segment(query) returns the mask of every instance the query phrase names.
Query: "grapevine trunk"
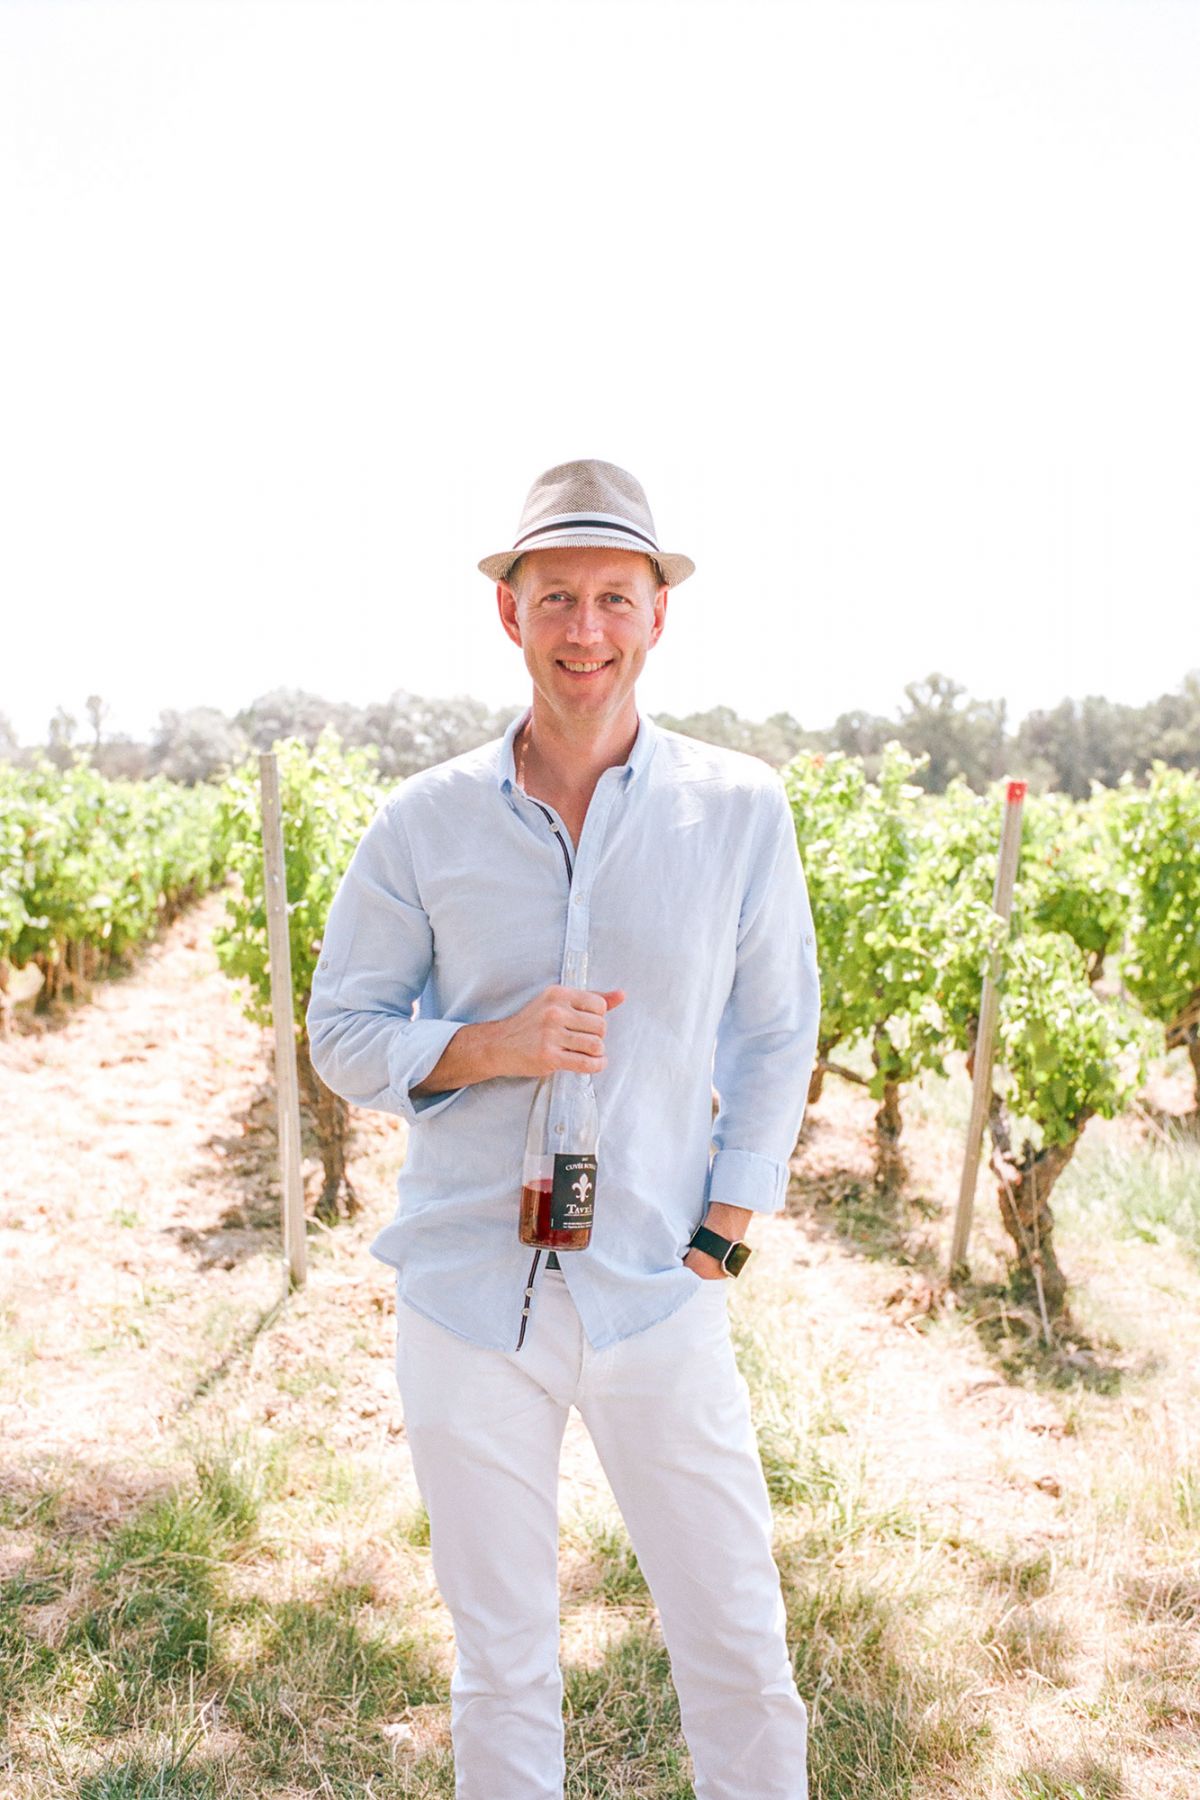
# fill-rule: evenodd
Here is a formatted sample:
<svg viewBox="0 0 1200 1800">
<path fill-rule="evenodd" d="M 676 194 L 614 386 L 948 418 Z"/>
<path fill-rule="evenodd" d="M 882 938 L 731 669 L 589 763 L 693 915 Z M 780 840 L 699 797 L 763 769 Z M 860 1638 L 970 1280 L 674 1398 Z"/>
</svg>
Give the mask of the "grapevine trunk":
<svg viewBox="0 0 1200 1800">
<path fill-rule="evenodd" d="M 1073 1156 L 1088 1115 L 1081 1116 L 1075 1136 L 1066 1143 L 1047 1145 L 1038 1150 L 1026 1139 L 1019 1161 L 1013 1156 L 1009 1118 L 999 1097 L 993 1094 L 989 1117 L 993 1146 L 991 1166 L 997 1180 L 1001 1219 L 1016 1249 L 1018 1268 L 1037 1286 L 1048 1313 L 1059 1314 L 1065 1305 L 1067 1282 L 1057 1260 L 1053 1238 L 1054 1222 L 1048 1199 L 1055 1184 Z"/>
<path fill-rule="evenodd" d="M 877 1076 L 872 1090 L 878 1094 L 881 1083 L 880 1103 L 874 1117 L 874 1133 L 876 1153 L 875 1183 L 886 1193 L 893 1193 L 902 1186 L 906 1172 L 904 1160 L 899 1144 L 903 1125 L 900 1103 L 901 1083 L 894 1078 L 896 1059 L 894 1049 L 885 1027 L 877 1027 L 872 1039 L 872 1061 Z"/>
<path fill-rule="evenodd" d="M 902 1128 L 902 1119 L 900 1107 L 900 1084 L 890 1081 L 885 1083 L 882 1100 L 874 1116 L 874 1131 L 876 1151 L 876 1181 L 884 1191 L 893 1192 L 903 1184 L 905 1173 L 905 1160 L 899 1144 Z"/>
<path fill-rule="evenodd" d="M 834 1046 L 834 1039 L 821 1039 L 818 1044 L 816 1057 L 809 1084 L 807 1096 L 807 1105 L 814 1105 L 819 1101 L 823 1088 L 826 1069 L 826 1059 L 830 1051 Z"/>
<path fill-rule="evenodd" d="M 315 1127 L 324 1171 L 323 1187 L 315 1208 L 316 1217 L 325 1223 L 333 1223 L 342 1215 L 352 1219 L 360 1209 L 360 1203 L 348 1174 L 346 1165 L 352 1132 L 350 1109 L 346 1101 L 327 1087 L 313 1067 L 305 1037 L 297 1044 L 297 1067 L 300 1086 Z"/>
</svg>

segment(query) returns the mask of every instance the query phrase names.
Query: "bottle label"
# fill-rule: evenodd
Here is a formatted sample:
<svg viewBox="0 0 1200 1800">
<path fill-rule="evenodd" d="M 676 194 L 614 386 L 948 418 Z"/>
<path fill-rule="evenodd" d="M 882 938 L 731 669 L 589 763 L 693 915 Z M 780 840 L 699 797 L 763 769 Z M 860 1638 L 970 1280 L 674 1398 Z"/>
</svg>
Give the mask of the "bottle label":
<svg viewBox="0 0 1200 1800">
<path fill-rule="evenodd" d="M 596 1155 L 555 1154 L 550 1211 L 550 1230 L 576 1230 L 590 1227 L 593 1219 L 597 1166 Z"/>
</svg>

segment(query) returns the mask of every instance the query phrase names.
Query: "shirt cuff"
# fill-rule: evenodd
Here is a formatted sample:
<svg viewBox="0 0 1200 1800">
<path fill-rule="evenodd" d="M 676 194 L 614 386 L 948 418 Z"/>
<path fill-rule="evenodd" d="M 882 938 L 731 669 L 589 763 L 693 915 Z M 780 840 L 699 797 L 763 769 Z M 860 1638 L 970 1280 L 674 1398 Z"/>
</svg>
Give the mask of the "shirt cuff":
<svg viewBox="0 0 1200 1800">
<path fill-rule="evenodd" d="M 435 1067 L 449 1043 L 461 1027 L 461 1020 L 418 1019 L 405 1022 L 403 1030 L 397 1033 L 388 1049 L 388 1076 L 395 1100 L 395 1110 L 411 1124 L 443 1110 L 465 1090 L 462 1086 L 442 1092 L 414 1098 L 411 1092 Z"/>
<path fill-rule="evenodd" d="M 787 1166 L 757 1153 L 731 1148 L 716 1150 L 710 1166 L 707 1185 L 706 1204 L 716 1203 L 763 1213 L 774 1213 L 783 1209 L 789 1174 Z"/>
</svg>

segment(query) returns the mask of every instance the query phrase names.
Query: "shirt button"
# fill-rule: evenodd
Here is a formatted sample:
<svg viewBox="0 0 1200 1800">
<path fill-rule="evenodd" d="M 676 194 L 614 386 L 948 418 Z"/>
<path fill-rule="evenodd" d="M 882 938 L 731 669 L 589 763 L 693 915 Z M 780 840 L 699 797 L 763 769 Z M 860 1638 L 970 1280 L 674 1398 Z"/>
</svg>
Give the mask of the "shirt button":
<svg viewBox="0 0 1200 1800">
<path fill-rule="evenodd" d="M 573 898 L 575 906 L 583 905 L 584 896 L 580 893 L 576 893 Z"/>
<path fill-rule="evenodd" d="M 564 1125 L 560 1123 L 555 1125 L 555 1133 L 560 1136 L 564 1133 Z"/>
<path fill-rule="evenodd" d="M 328 958 L 322 958 L 320 961 L 320 968 L 328 968 Z"/>
</svg>

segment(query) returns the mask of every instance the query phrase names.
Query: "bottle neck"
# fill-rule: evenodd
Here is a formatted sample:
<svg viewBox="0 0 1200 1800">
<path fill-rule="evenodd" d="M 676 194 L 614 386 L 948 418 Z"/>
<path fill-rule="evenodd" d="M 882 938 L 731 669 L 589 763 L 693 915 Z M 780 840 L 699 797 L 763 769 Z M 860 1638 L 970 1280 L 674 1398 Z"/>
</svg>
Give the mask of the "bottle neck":
<svg viewBox="0 0 1200 1800">
<path fill-rule="evenodd" d="M 586 947 L 568 950 L 565 957 L 563 972 L 563 986 L 581 990 L 587 988 L 588 974 L 588 957 Z"/>
</svg>

